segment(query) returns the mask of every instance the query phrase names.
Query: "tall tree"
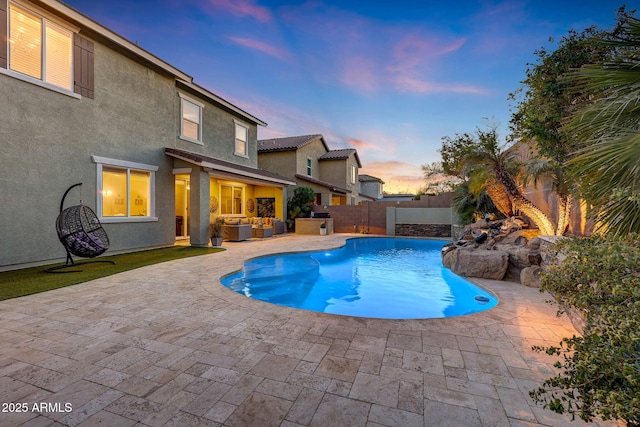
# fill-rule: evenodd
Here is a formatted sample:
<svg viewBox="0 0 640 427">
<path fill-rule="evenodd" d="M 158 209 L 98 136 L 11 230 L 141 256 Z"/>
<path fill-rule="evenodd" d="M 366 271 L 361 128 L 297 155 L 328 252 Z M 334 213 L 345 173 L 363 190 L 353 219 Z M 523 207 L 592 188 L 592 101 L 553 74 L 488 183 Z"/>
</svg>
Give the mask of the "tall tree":
<svg viewBox="0 0 640 427">
<path fill-rule="evenodd" d="M 596 65 L 586 66 L 573 75 L 578 90 L 594 93 L 593 101 L 583 106 L 566 127 L 567 132 L 573 132 L 586 143 L 568 163 L 574 175 L 580 181 L 580 194 L 593 208 L 595 217 L 605 230 L 617 235 L 640 231 L 640 19 L 622 15 L 616 31 L 599 43 L 615 51 L 615 59 Z"/>
<path fill-rule="evenodd" d="M 558 42 L 556 49 L 552 51 L 542 48 L 534 52 L 538 58 L 536 64 L 529 64 L 522 86 L 515 92 L 510 95 L 510 99 L 518 102 L 516 111 L 512 114 L 511 123 L 512 138 L 532 142 L 540 158 L 528 167 L 529 176 L 535 181 L 543 177 L 550 180 L 559 201 L 555 234 L 562 235 L 568 226 L 572 201 L 573 183 L 566 172 L 565 163 L 579 145 L 573 134 L 566 131 L 563 125 L 591 96 L 591 90 L 576 91 L 574 85 L 564 77 L 571 71 L 589 63 L 598 62 L 610 56 L 612 52 L 611 48 L 598 43 L 607 33 L 595 27 L 590 27 L 580 32 L 572 30 Z"/>
<path fill-rule="evenodd" d="M 487 193 L 502 213 L 508 216 L 515 211 L 520 211 L 533 221 L 543 235 L 552 235 L 556 234 L 556 228 L 551 220 L 547 215 L 524 196 L 522 189 L 516 178 L 520 167 L 516 159 L 499 141 L 497 130 L 495 126 L 486 131 L 477 128 L 475 137 L 468 134 L 457 134 L 455 138 L 444 137 L 441 152 L 445 172 L 449 167 L 452 172 L 464 174 L 468 178 L 471 192 L 476 191 L 481 188 L 486 189 Z"/>
</svg>

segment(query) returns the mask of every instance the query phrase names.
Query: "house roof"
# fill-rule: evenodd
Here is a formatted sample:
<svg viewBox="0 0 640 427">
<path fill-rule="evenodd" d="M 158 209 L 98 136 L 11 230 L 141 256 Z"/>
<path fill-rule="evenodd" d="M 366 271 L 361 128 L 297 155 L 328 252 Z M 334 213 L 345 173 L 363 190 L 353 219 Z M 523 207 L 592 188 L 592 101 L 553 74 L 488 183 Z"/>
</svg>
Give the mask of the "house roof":
<svg viewBox="0 0 640 427">
<path fill-rule="evenodd" d="M 319 139 L 323 144 L 326 150 L 329 151 L 326 143 L 322 135 L 318 134 L 308 135 L 278 138 L 258 140 L 258 152 L 261 153 L 266 152 L 289 151 L 294 151 L 307 145 Z"/>
<path fill-rule="evenodd" d="M 71 7 L 57 0 L 39 0 L 37 3 L 47 10 L 63 17 L 81 28 L 80 33 L 87 33 L 96 38 L 111 45 L 128 56 L 175 77 L 177 83 L 181 83 L 188 87 L 196 94 L 245 119 L 258 125 L 267 126 L 266 123 L 193 82 L 193 77 L 170 64 L 118 34 Z"/>
<path fill-rule="evenodd" d="M 319 157 L 318 160 L 343 160 L 348 159 L 351 155 L 355 155 L 356 160 L 358 165 L 358 167 L 362 167 L 359 157 L 357 153 L 357 149 L 349 148 L 347 149 L 331 150 Z"/>
<path fill-rule="evenodd" d="M 382 179 L 366 174 L 359 174 L 358 177 L 359 181 L 362 182 L 378 182 L 382 184 L 384 184 L 384 180 L 383 182 Z"/>
<path fill-rule="evenodd" d="M 294 185 L 297 183 L 287 178 L 265 170 L 236 164 L 195 153 L 183 150 L 172 148 L 165 148 L 165 154 L 185 161 L 210 170 L 213 175 L 254 182 L 261 184 L 282 185 Z"/>
<path fill-rule="evenodd" d="M 202 97 L 235 115 L 239 116 L 244 119 L 259 125 L 266 127 L 267 123 L 261 120 L 222 98 L 205 88 L 191 81 L 185 81 L 177 80 L 177 85 L 188 89 L 197 96 Z"/>
<path fill-rule="evenodd" d="M 367 199 L 371 201 L 377 201 L 380 200 L 376 197 L 368 195 L 364 193 L 359 193 L 358 196 L 362 199 Z"/>
<path fill-rule="evenodd" d="M 327 182 L 319 180 L 307 175 L 297 174 L 296 173 L 295 177 L 301 180 L 305 181 L 328 188 L 330 191 L 343 194 L 351 193 L 351 190 L 346 189 L 339 187 Z"/>
</svg>

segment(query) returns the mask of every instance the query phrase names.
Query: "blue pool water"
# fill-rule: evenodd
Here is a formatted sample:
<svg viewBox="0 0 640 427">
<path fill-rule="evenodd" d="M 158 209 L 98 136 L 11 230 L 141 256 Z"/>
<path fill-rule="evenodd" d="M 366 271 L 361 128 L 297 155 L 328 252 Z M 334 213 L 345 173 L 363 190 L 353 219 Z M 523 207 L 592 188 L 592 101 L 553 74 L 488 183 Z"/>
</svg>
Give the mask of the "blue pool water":
<svg viewBox="0 0 640 427">
<path fill-rule="evenodd" d="M 237 292 L 252 298 L 284 306 L 320 312 L 363 317 L 397 319 L 437 318 L 464 315 L 487 310 L 495 306 L 498 301 L 496 297 L 443 267 L 441 261 L 442 241 L 400 238 L 356 238 L 347 240 L 345 246 L 333 250 L 275 255 L 250 260 L 245 263 L 243 270 L 223 278 L 222 284 Z"/>
</svg>

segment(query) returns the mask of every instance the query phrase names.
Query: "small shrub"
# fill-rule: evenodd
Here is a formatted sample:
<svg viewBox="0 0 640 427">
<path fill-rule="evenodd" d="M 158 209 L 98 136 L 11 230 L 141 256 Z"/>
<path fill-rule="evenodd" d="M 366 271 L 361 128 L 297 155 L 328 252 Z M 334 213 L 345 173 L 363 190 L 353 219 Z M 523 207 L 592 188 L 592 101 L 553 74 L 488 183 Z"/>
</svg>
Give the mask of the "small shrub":
<svg viewBox="0 0 640 427">
<path fill-rule="evenodd" d="M 288 229 L 295 230 L 295 218 L 304 218 L 309 216 L 311 211 L 313 202 L 315 201 L 315 193 L 310 187 L 297 187 L 294 191 L 292 198 L 288 201 L 287 206 L 288 213 L 287 222 Z"/>
<path fill-rule="evenodd" d="M 629 426 L 640 426 L 640 249 L 640 235 L 635 234 L 617 238 L 601 236 L 579 239 L 565 239 L 556 245 L 557 252 L 564 259 L 542 276 L 541 290 L 550 292 L 562 308 L 574 308 L 585 316 L 585 329 L 583 335 L 564 338 L 558 347 L 534 347 L 535 350 L 563 357 L 555 365 L 559 373 L 548 379 L 536 390 L 530 392 L 531 397 L 557 413 L 567 412 L 589 422 L 595 417 L 625 420 Z"/>
</svg>

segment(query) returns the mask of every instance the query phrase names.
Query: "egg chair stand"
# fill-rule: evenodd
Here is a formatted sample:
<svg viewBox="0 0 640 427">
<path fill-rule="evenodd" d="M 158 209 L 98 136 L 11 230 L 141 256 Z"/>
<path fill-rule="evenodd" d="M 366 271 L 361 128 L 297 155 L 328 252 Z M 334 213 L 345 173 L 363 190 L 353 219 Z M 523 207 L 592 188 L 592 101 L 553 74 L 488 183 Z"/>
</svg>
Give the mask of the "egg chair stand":
<svg viewBox="0 0 640 427">
<path fill-rule="evenodd" d="M 109 247 L 109 239 L 97 216 L 93 210 L 87 206 L 82 204 L 69 207 L 64 210 L 64 202 L 67 195 L 74 187 L 81 186 L 82 182 L 73 185 L 67 189 L 62 198 L 60 205 L 60 212 L 56 221 L 56 228 L 59 239 L 66 251 L 67 256 L 65 265 L 48 268 L 46 272 L 57 273 L 64 273 L 79 272 L 83 270 L 67 270 L 68 268 L 91 263 L 116 263 L 110 260 L 95 260 L 79 262 L 74 262 L 72 255 L 85 258 L 94 258 L 105 252 Z"/>
</svg>

